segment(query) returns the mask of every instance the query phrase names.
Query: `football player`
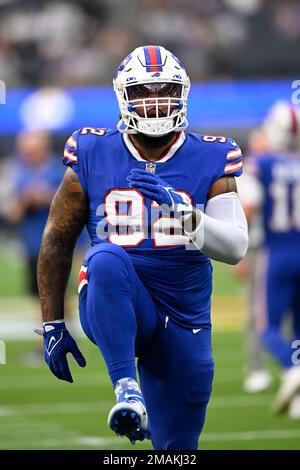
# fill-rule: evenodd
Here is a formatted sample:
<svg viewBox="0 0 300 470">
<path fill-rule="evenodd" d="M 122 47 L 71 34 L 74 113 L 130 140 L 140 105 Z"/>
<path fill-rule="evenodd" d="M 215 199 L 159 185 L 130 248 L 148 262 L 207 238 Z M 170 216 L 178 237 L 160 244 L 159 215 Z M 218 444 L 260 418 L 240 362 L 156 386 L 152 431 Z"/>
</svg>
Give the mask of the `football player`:
<svg viewBox="0 0 300 470">
<path fill-rule="evenodd" d="M 244 381 L 244 390 L 250 393 L 257 393 L 267 389 L 272 384 L 272 376 L 265 366 L 264 355 L 265 352 L 256 327 L 256 309 L 257 305 L 256 286 L 256 275 L 258 268 L 259 253 L 262 247 L 263 240 L 263 236 L 261 224 L 261 214 L 255 210 L 255 215 L 251 212 L 257 201 L 255 199 L 256 194 L 253 192 L 252 181 L 253 177 L 244 171 L 243 175 L 237 179 L 237 186 L 239 195 L 245 212 L 246 218 L 250 220 L 249 233 L 249 243 L 247 255 L 240 263 L 233 268 L 235 275 L 245 282 L 246 288 L 246 300 L 245 351 L 245 357 L 247 369 L 247 374 Z M 246 161 L 254 157 L 267 153 L 268 147 L 268 143 L 267 138 L 262 128 L 256 128 L 250 132 L 247 144 L 247 149 L 248 155 Z M 260 194 L 256 195 L 259 198 Z"/>
<path fill-rule="evenodd" d="M 263 130 L 268 140 L 269 151 L 264 155 L 249 160 L 248 169 L 246 173 L 251 180 L 252 191 L 248 193 L 246 212 L 253 215 L 261 210 L 263 227 L 264 249 L 259 256 L 256 273 L 255 288 L 257 326 L 260 336 L 265 347 L 283 368 L 282 383 L 277 396 L 273 404 L 273 410 L 277 413 L 284 411 L 290 404 L 290 416 L 295 417 L 300 417 L 299 400 L 296 396 L 300 389 L 300 366 L 294 358 L 293 340 L 300 337 L 300 301 L 299 290 L 300 266 L 300 115 L 298 110 L 285 101 L 280 101 L 275 103 L 269 112 L 263 124 Z M 294 338 L 288 340 L 282 332 L 283 322 L 289 312 L 293 315 L 293 332 Z"/>
<path fill-rule="evenodd" d="M 242 152 L 233 139 L 187 133 L 187 103 L 190 81 L 183 65 L 173 54 L 160 46 L 146 46 L 135 49 L 120 65 L 113 83 L 120 110 L 120 120 L 117 130 L 83 128 L 76 131 L 67 141 L 63 163 L 68 166 L 64 180 L 53 201 L 40 252 L 38 278 L 43 316 L 43 331 L 46 361 L 54 375 L 63 380 L 72 381 L 66 358 L 68 351 L 73 353 L 79 365 L 84 366 L 85 361 L 64 323 L 63 299 L 70 269 L 74 242 L 86 224 L 93 245 L 86 254 L 79 276 L 79 305 L 81 324 L 88 338 L 97 345 L 104 358 L 117 400 L 108 417 L 108 426 L 119 435 L 125 435 L 133 442 L 151 437 L 154 449 L 197 449 L 199 436 L 203 427 L 207 405 L 211 394 L 214 367 L 211 349 L 211 323 L 210 314 L 212 283 L 212 270 L 210 258 L 232 264 L 238 263 L 246 253 L 248 240 L 246 219 L 236 190 L 235 176 L 242 174 Z M 139 385 L 134 357 L 138 358 Z"/>
</svg>

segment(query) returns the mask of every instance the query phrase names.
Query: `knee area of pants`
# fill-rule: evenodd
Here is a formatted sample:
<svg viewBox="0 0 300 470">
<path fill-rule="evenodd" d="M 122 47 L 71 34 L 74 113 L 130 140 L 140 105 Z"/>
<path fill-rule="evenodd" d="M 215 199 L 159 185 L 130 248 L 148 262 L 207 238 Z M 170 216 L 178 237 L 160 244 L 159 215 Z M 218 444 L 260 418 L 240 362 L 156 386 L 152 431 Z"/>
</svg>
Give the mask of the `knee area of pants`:
<svg viewBox="0 0 300 470">
<path fill-rule="evenodd" d="M 117 250 L 112 250 L 110 251 L 101 251 L 95 254 L 92 258 L 90 262 L 88 272 L 96 274 L 98 278 L 105 282 L 105 280 L 112 282 L 123 275 L 125 269 L 126 272 L 126 263 L 127 259 L 124 257 L 122 252 Z M 123 248 L 117 247 L 121 250 Z M 125 253 L 126 257 L 128 255 Z"/>
</svg>

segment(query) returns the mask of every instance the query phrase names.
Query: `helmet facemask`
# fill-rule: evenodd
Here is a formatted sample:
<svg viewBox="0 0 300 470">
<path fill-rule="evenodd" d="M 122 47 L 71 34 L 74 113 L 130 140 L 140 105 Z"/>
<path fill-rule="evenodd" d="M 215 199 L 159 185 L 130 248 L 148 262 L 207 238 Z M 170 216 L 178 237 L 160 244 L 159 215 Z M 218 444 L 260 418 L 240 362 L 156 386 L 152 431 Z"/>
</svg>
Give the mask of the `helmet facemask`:
<svg viewBox="0 0 300 470">
<path fill-rule="evenodd" d="M 187 98 L 190 87 L 190 81 L 183 65 L 175 55 L 161 46 L 148 45 L 139 47 L 130 53 L 119 66 L 113 83 L 120 110 L 120 121 L 118 125 L 119 131 L 123 133 L 143 134 L 152 137 L 164 136 L 172 132 L 178 132 L 187 128 L 188 123 L 186 118 L 187 110 Z"/>
<path fill-rule="evenodd" d="M 160 82 L 156 82 L 132 84 L 123 87 L 122 93 L 122 97 L 117 93 L 122 118 L 118 126 L 119 130 L 122 132 L 122 124 L 126 125 L 126 132 L 135 133 L 142 133 L 153 137 L 167 134 L 174 131 L 179 131 L 187 127 L 186 113 L 188 88 L 181 83 L 171 82 Z"/>
</svg>

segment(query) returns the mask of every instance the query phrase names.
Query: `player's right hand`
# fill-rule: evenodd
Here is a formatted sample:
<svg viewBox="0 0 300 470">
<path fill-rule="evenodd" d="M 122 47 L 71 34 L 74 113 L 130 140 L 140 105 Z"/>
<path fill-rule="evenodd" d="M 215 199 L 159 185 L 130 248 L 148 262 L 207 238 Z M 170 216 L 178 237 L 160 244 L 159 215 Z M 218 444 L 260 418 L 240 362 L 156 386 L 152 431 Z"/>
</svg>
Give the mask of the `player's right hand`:
<svg viewBox="0 0 300 470">
<path fill-rule="evenodd" d="M 142 169 L 133 168 L 127 178 L 129 182 L 129 187 L 138 189 L 144 196 L 154 201 L 159 205 L 163 205 L 171 211 L 176 212 L 177 207 L 181 206 L 181 210 L 185 206 L 191 211 L 191 206 L 190 201 L 185 194 L 180 194 L 164 180 L 157 175 Z M 182 210 L 178 211 L 182 213 Z"/>
<path fill-rule="evenodd" d="M 43 328 L 34 330 L 39 334 L 43 335 L 44 343 L 44 358 L 51 371 L 58 379 L 67 381 L 72 383 L 73 379 L 69 367 L 67 359 L 67 353 L 72 353 L 79 366 L 84 367 L 86 366 L 86 361 L 79 349 L 75 341 L 68 331 L 64 321 L 47 322 L 43 324 Z"/>
</svg>

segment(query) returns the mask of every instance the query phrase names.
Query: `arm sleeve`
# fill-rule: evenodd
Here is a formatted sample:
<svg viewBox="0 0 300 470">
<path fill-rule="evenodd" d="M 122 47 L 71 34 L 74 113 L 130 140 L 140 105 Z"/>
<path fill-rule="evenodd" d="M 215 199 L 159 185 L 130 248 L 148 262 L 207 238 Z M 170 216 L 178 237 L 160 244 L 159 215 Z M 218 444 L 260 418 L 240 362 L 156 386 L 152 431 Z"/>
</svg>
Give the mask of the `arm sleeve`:
<svg viewBox="0 0 300 470">
<path fill-rule="evenodd" d="M 239 197 L 234 191 L 230 193 L 226 193 L 216 196 L 208 201 L 205 213 L 201 212 L 201 218 L 200 222 L 194 231 L 190 233 L 186 232 L 196 247 L 212 259 L 230 264 L 236 264 L 245 256 L 248 246 L 248 232 L 246 219 Z"/>
</svg>

